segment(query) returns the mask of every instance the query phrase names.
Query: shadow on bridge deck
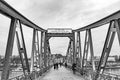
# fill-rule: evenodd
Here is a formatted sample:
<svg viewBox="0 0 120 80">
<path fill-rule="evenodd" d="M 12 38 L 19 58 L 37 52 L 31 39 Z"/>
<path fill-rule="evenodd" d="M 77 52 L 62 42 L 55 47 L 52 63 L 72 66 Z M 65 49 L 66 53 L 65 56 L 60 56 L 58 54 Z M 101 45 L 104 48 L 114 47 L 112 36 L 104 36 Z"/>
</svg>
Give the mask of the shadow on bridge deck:
<svg viewBox="0 0 120 80">
<path fill-rule="evenodd" d="M 82 76 L 78 75 L 75 75 L 71 72 L 73 71 L 69 71 L 71 70 L 64 68 L 66 67 L 61 67 L 57 70 L 54 70 L 52 67 L 50 71 L 49 71 L 45 74 L 40 77 L 38 77 L 40 78 L 35 80 L 85 80 Z"/>
</svg>

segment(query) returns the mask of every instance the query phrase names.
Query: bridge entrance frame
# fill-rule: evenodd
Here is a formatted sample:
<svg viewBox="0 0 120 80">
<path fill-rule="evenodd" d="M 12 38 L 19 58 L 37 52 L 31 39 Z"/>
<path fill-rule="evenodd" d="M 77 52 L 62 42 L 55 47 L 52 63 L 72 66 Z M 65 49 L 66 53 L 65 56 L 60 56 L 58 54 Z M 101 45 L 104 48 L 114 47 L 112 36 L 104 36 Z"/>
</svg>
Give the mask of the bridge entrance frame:
<svg viewBox="0 0 120 80">
<path fill-rule="evenodd" d="M 76 59 L 75 46 L 75 33 L 71 30 L 73 29 L 69 29 L 73 32 L 67 33 L 64 32 L 60 33 L 59 34 L 59 30 L 61 31 L 61 30 L 65 31 L 63 30 L 69 30 L 67 28 L 65 29 L 61 28 L 61 29 L 56 29 L 58 32 L 56 33 L 52 32 L 54 33 L 51 33 L 47 31 L 46 34 L 46 41 L 48 42 L 51 37 L 68 37 L 70 40 L 69 46 L 67 52 L 66 57 L 68 57 L 67 54 L 68 56 L 68 51 L 71 50 L 71 52 L 70 56 L 72 56 L 70 62 L 71 60 L 71 64 L 74 63 L 76 63 Z M 51 29 L 52 29 L 52 28 L 51 27 Z M 54 29 L 53 28 L 53 30 L 54 30 Z"/>
</svg>

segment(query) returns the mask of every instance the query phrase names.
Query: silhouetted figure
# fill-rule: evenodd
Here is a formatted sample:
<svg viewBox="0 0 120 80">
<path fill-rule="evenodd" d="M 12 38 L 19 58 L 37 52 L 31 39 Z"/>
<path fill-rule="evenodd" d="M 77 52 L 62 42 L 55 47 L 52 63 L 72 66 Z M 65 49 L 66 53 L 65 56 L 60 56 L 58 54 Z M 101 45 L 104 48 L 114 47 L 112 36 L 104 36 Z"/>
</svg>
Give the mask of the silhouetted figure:
<svg viewBox="0 0 120 80">
<path fill-rule="evenodd" d="M 65 67 L 67 68 L 67 63 L 65 63 Z"/>
<path fill-rule="evenodd" d="M 54 62 L 54 69 L 56 69 L 56 66 Z"/>
<path fill-rule="evenodd" d="M 58 63 L 56 63 L 56 69 L 58 69 Z"/>
<path fill-rule="evenodd" d="M 72 66 L 73 74 L 75 74 L 76 70 L 76 63 L 73 63 Z"/>
<path fill-rule="evenodd" d="M 62 62 L 59 63 L 60 67 L 62 66 Z"/>
<path fill-rule="evenodd" d="M 58 63 L 54 63 L 54 69 L 58 69 Z"/>
</svg>

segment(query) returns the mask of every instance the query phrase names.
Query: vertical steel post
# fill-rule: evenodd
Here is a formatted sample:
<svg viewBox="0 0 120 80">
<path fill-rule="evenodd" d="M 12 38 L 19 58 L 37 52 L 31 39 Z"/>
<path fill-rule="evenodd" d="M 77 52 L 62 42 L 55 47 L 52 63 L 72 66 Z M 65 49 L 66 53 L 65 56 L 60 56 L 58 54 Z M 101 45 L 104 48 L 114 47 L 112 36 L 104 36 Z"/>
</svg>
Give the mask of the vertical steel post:
<svg viewBox="0 0 120 80">
<path fill-rule="evenodd" d="M 94 56 L 93 45 L 91 32 L 91 29 L 89 29 L 88 32 L 89 39 L 90 49 L 91 56 L 92 66 L 93 71 L 95 72 L 96 69 L 95 68 Z"/>
<path fill-rule="evenodd" d="M 119 44 L 120 46 L 120 20 L 118 19 L 119 20 L 115 20 L 116 31 L 117 31 Z"/>
<path fill-rule="evenodd" d="M 111 49 L 115 35 L 115 32 L 112 32 L 112 29 L 115 28 L 114 23 L 114 21 L 111 21 L 110 24 L 107 34 L 105 42 L 102 53 L 98 67 L 96 73 L 94 80 L 97 80 L 99 76 L 100 72 L 103 73 L 104 69 L 105 68 L 108 57 L 111 50 Z M 102 70 L 101 71 L 101 69 L 102 69 Z"/>
<path fill-rule="evenodd" d="M 85 40 L 84 45 L 83 55 L 82 62 L 82 70 L 84 68 L 85 60 L 85 58 L 87 63 L 88 50 L 89 46 L 89 44 L 88 31 L 86 30 Z"/>
<path fill-rule="evenodd" d="M 9 76 L 10 67 L 10 63 L 11 61 L 10 60 L 12 55 L 13 47 L 14 39 L 16 28 L 16 24 L 17 20 L 14 18 L 12 18 L 11 21 L 9 33 L 8 38 L 6 49 L 5 56 L 5 61 L 2 74 L 1 76 L 1 80 L 8 80 Z"/>
<path fill-rule="evenodd" d="M 17 44 L 20 57 L 20 58 L 22 65 L 24 75 L 26 75 L 24 63 L 24 61 L 21 48 L 20 42 L 17 30 L 16 32 Z"/>
<path fill-rule="evenodd" d="M 28 73 L 29 75 L 30 71 L 29 64 L 28 60 L 27 53 L 26 49 L 25 44 L 23 33 L 22 26 L 20 22 L 19 20 L 19 22 L 20 28 L 22 40 L 22 43 L 24 50 L 25 61 Z"/>
<path fill-rule="evenodd" d="M 34 56 L 35 52 L 34 54 L 35 47 L 34 42 L 35 44 L 35 37 L 36 31 L 37 30 L 33 29 L 33 35 L 32 46 L 31 59 L 31 71 L 30 69 L 31 73 L 34 69 Z"/>
<path fill-rule="evenodd" d="M 51 58 L 50 57 L 51 53 L 49 41 L 48 42 L 48 66 L 50 66 L 50 60 Z"/>
<path fill-rule="evenodd" d="M 66 58 L 70 59 L 68 57 L 70 54 L 71 42 L 71 41 L 70 39 L 68 46 L 66 57 Z M 67 60 L 66 62 L 68 62 Z"/>
<path fill-rule="evenodd" d="M 72 39 L 73 45 L 73 63 L 76 63 L 76 59 L 75 46 L 75 32 L 73 32 L 73 41 Z"/>
<path fill-rule="evenodd" d="M 80 32 L 77 32 L 79 41 L 79 50 L 80 62 L 80 66 L 82 69 L 82 52 L 81 45 L 81 41 Z"/>
<path fill-rule="evenodd" d="M 41 61 L 42 59 L 41 68 L 43 68 L 43 32 L 41 32 L 41 59 L 42 57 Z"/>
<path fill-rule="evenodd" d="M 39 43 L 39 39 L 38 30 L 37 33 L 37 44 L 38 48 L 37 46 L 38 50 L 38 53 L 37 51 L 38 55 L 36 56 L 38 56 L 38 60 L 39 70 L 40 68 L 40 52 Z"/>
<path fill-rule="evenodd" d="M 46 56 L 47 52 L 47 34 L 48 33 L 44 32 L 44 37 L 45 35 L 44 40 L 44 66 L 47 67 L 47 54 Z"/>
<path fill-rule="evenodd" d="M 75 48 L 76 58 L 76 62 L 79 66 L 80 64 L 79 65 L 80 60 L 79 56 L 80 58 L 79 53 L 79 41 L 78 32 L 75 39 L 76 45 L 75 46 L 76 50 Z"/>
</svg>

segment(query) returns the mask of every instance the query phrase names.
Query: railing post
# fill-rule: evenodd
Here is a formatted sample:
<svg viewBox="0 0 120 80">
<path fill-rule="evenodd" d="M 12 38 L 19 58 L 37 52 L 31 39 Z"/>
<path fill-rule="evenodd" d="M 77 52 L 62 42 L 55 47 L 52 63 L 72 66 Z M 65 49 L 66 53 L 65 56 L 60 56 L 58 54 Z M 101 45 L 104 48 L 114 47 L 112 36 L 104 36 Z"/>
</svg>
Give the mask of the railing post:
<svg viewBox="0 0 120 80">
<path fill-rule="evenodd" d="M 2 80 L 8 80 L 9 76 L 10 67 L 10 63 L 11 61 L 10 60 L 12 55 L 13 47 L 14 39 L 16 28 L 16 24 L 17 20 L 14 18 L 12 18 L 11 21 L 10 29 L 9 32 L 7 44 L 6 48 L 5 57 L 5 61 L 2 74 L 1 79 Z"/>
</svg>

